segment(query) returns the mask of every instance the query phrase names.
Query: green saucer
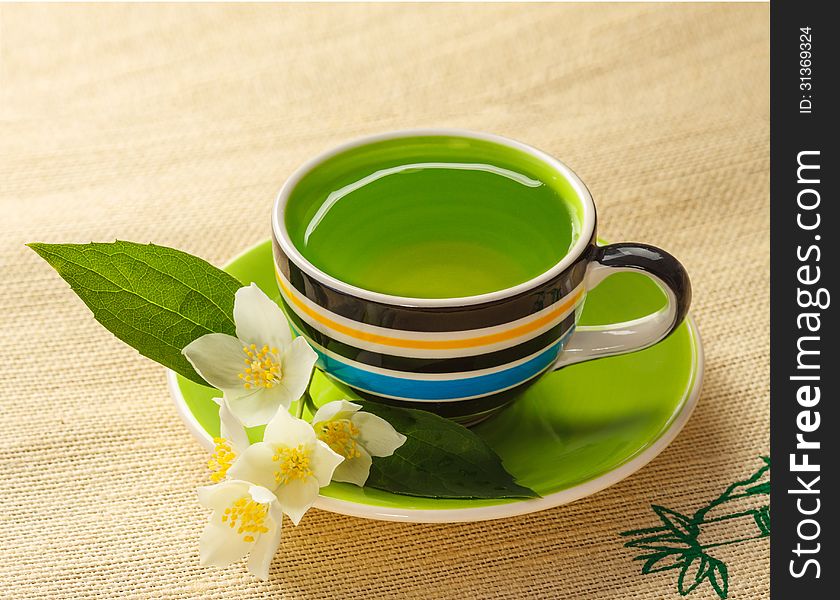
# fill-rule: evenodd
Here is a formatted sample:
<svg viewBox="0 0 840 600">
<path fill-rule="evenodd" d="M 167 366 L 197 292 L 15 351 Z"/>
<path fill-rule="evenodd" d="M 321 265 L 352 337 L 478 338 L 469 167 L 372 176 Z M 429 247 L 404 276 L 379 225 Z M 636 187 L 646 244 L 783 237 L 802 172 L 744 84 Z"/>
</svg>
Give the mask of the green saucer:
<svg viewBox="0 0 840 600">
<path fill-rule="evenodd" d="M 630 475 L 655 457 L 674 438 L 690 416 L 699 395 L 702 376 L 702 350 L 695 326 L 690 318 L 675 333 L 661 343 L 639 352 L 574 365 L 543 375 L 502 412 L 472 429 L 500 455 L 507 470 L 522 484 L 538 492 L 543 497 L 529 500 L 458 500 L 409 497 L 337 482 L 322 489 L 316 508 L 367 518 L 422 522 L 452 522 L 490 519 L 528 513 L 556 506 L 596 492 Z M 608 278 L 588 295 L 580 324 L 604 324 L 642 317 L 665 305 L 665 295 L 646 276 L 621 272 Z M 170 387 L 182 417 L 193 434 L 207 447 L 219 432 L 218 406 L 212 400 L 220 392 L 194 383 L 170 372 Z M 280 297 L 274 277 L 270 242 L 266 241 L 236 257 L 225 269 L 246 285 L 254 281 L 272 298 Z M 313 396 L 318 404 L 345 397 L 327 378 L 317 372 L 313 385 Z M 258 427 L 248 433 L 256 440 L 262 435 Z"/>
</svg>

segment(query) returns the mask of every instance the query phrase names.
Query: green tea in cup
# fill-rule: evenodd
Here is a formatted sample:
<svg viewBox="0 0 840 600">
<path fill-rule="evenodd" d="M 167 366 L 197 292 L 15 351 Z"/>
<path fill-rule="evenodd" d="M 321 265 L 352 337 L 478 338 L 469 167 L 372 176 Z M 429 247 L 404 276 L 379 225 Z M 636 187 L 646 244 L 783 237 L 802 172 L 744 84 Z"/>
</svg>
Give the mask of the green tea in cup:
<svg viewBox="0 0 840 600">
<path fill-rule="evenodd" d="M 560 262 L 576 239 L 578 227 L 576 212 L 565 196 L 570 194 L 562 182 L 528 160 L 513 149 L 471 140 L 466 148 L 463 139 L 437 138 L 434 142 L 410 147 L 379 148 L 373 157 L 368 148 L 356 165 L 343 158 L 340 176 L 331 177 L 321 165 L 319 182 L 296 190 L 286 219 L 293 242 L 310 262 L 324 272 L 356 287 L 396 296 L 423 298 L 445 298 L 471 296 L 509 288 L 530 280 Z"/>
</svg>

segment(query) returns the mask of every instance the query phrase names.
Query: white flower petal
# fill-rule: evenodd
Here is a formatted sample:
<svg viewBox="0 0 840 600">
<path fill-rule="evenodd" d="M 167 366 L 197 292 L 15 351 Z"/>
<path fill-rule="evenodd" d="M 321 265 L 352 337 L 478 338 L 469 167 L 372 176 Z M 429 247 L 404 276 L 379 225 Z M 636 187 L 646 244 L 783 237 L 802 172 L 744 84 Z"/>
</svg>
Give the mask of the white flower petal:
<svg viewBox="0 0 840 600">
<path fill-rule="evenodd" d="M 373 456 L 384 457 L 389 456 L 406 441 L 406 437 L 395 430 L 387 421 L 373 414 L 364 412 L 358 412 L 351 417 L 351 421 L 360 431 L 357 441 Z"/>
<path fill-rule="evenodd" d="M 279 487 L 276 492 L 277 497 L 284 514 L 288 516 L 295 525 L 297 525 L 307 510 L 311 507 L 318 495 L 319 486 L 317 480 L 313 477 L 308 477 L 304 479 L 295 479 Z"/>
<path fill-rule="evenodd" d="M 308 387 L 314 366 L 318 359 L 318 355 L 302 337 L 296 337 L 281 354 L 282 374 L 279 385 L 287 390 L 291 402 L 300 398 Z"/>
<path fill-rule="evenodd" d="M 261 388 L 245 390 L 241 383 L 238 388 L 226 391 L 225 395 L 228 400 L 231 410 L 245 426 L 250 427 L 266 424 L 281 407 L 288 409 L 292 403 L 300 398 L 306 390 L 317 356 L 303 338 L 296 338 L 281 356 L 281 379 L 271 388 Z"/>
<path fill-rule="evenodd" d="M 268 579 L 270 565 L 279 547 L 281 539 L 282 517 L 282 512 L 276 500 L 269 507 L 268 517 L 269 525 L 269 531 L 258 536 L 251 550 L 247 565 L 250 573 L 263 580 Z"/>
<path fill-rule="evenodd" d="M 253 427 L 265 424 L 271 420 L 278 411 L 287 412 L 291 402 L 287 391 L 279 385 L 272 388 L 261 388 L 250 390 L 246 394 L 237 396 L 226 394 L 226 398 L 232 413 L 247 427 Z"/>
<path fill-rule="evenodd" d="M 255 283 L 238 289 L 236 293 L 233 313 L 237 337 L 248 344 L 255 344 L 259 347 L 266 345 L 276 348 L 281 351 L 291 343 L 292 335 L 286 318 L 279 306 L 266 295 Z"/>
<path fill-rule="evenodd" d="M 363 487 L 369 476 L 372 460 L 370 455 L 363 449 L 359 447 L 360 456 L 347 459 L 337 466 L 332 477 L 334 481 L 351 483 L 361 487 Z"/>
<path fill-rule="evenodd" d="M 226 566 L 243 558 L 251 548 L 251 543 L 244 541 L 243 536 L 237 534 L 235 529 L 211 518 L 211 522 L 206 526 L 200 538 L 199 544 L 201 564 L 221 567 Z"/>
<path fill-rule="evenodd" d="M 264 441 L 276 446 L 295 448 L 300 445 L 309 446 L 313 444 L 316 439 L 315 433 L 311 425 L 305 421 L 292 416 L 287 410 L 278 410 L 272 419 L 268 422 L 264 434 Z"/>
<path fill-rule="evenodd" d="M 268 488 L 257 485 L 250 485 L 248 491 L 249 494 L 254 501 L 263 504 L 269 504 L 277 501 L 276 496 Z"/>
<path fill-rule="evenodd" d="M 332 479 L 336 467 L 342 463 L 344 457 L 332 450 L 327 444 L 320 440 L 316 440 L 312 447 L 310 458 L 310 468 L 320 487 L 328 485 Z"/>
<path fill-rule="evenodd" d="M 355 413 L 362 408 L 362 406 L 345 400 L 336 400 L 328 403 L 319 408 L 313 417 L 312 421 L 313 425 L 318 423 L 336 419 L 349 419 Z"/>
<path fill-rule="evenodd" d="M 228 475 L 233 479 L 246 481 L 273 491 L 277 484 L 274 475 L 276 462 L 272 460 L 275 451 L 272 446 L 264 442 L 259 442 L 250 446 L 236 458 L 233 464 L 228 471 Z"/>
<path fill-rule="evenodd" d="M 220 436 L 229 442 L 233 451 L 237 455 L 241 454 L 250 444 L 245 428 L 231 410 L 229 401 L 224 398 L 215 398 L 214 401 L 219 405 L 220 431 Z"/>
<path fill-rule="evenodd" d="M 243 346 L 241 341 L 230 335 L 219 333 L 211 333 L 200 337 L 189 344 L 183 349 L 182 353 L 202 377 L 211 385 L 223 391 L 243 389 L 243 384 L 238 374 L 244 369 L 245 356 L 242 350 Z"/>
<path fill-rule="evenodd" d="M 206 508 L 214 510 L 223 510 L 233 501 L 246 494 L 249 486 L 247 482 L 232 479 L 216 484 L 207 486 L 199 487 L 197 491 L 200 504 Z"/>
</svg>

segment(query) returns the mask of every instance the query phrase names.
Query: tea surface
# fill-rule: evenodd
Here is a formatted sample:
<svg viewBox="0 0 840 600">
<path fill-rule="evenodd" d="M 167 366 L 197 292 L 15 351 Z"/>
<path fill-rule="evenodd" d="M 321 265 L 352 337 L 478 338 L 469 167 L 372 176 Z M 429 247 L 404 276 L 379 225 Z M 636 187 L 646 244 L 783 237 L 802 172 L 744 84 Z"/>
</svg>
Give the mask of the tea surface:
<svg viewBox="0 0 840 600">
<path fill-rule="evenodd" d="M 576 221 L 573 212 L 559 192 L 543 182 L 510 169 L 483 163 L 416 162 L 359 172 L 351 183 L 321 191 L 323 198 L 295 242 L 302 254 L 321 270 L 345 282 L 369 290 L 393 295 L 423 298 L 463 297 L 500 290 L 526 281 L 546 271 L 563 258 L 575 240 Z"/>
</svg>

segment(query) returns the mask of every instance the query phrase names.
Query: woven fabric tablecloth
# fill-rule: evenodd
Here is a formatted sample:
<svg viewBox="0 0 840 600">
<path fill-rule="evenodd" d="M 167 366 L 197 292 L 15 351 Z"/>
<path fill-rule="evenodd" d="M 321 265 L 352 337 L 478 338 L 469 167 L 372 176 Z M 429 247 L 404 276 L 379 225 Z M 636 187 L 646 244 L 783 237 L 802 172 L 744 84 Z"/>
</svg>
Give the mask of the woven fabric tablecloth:
<svg viewBox="0 0 840 600">
<path fill-rule="evenodd" d="M 769 243 L 769 15 L 767 5 L 410 5 L 0 6 L 0 389 L 0 596 L 7 598 L 344 598 L 679 598 L 676 570 L 645 574 L 620 532 L 658 525 L 651 504 L 689 514 L 753 472 L 769 450 Z M 255 581 L 240 564 L 221 570 L 199 568 L 197 539 L 208 515 L 196 502 L 195 487 L 207 482 L 206 456 L 177 417 L 160 368 L 105 332 L 52 269 L 22 244 L 29 241 L 80 242 L 125 239 L 176 246 L 218 264 L 269 235 L 269 209 L 280 184 L 303 160 L 349 138 L 392 129 L 449 126 L 494 132 L 528 142 L 564 160 L 587 182 L 599 206 L 600 233 L 608 239 L 645 241 L 671 250 L 691 272 L 695 292 L 693 310 L 706 347 L 706 379 L 699 407 L 677 441 L 640 472 L 595 496 L 529 516 L 473 524 L 423 525 L 367 521 L 313 510 L 297 528 L 288 526 L 269 582 Z M 769 543 L 766 538 L 722 546 L 715 555 L 728 566 L 729 598 L 767 598 Z M 717 598 L 714 588 L 704 583 L 687 597 Z"/>
</svg>

